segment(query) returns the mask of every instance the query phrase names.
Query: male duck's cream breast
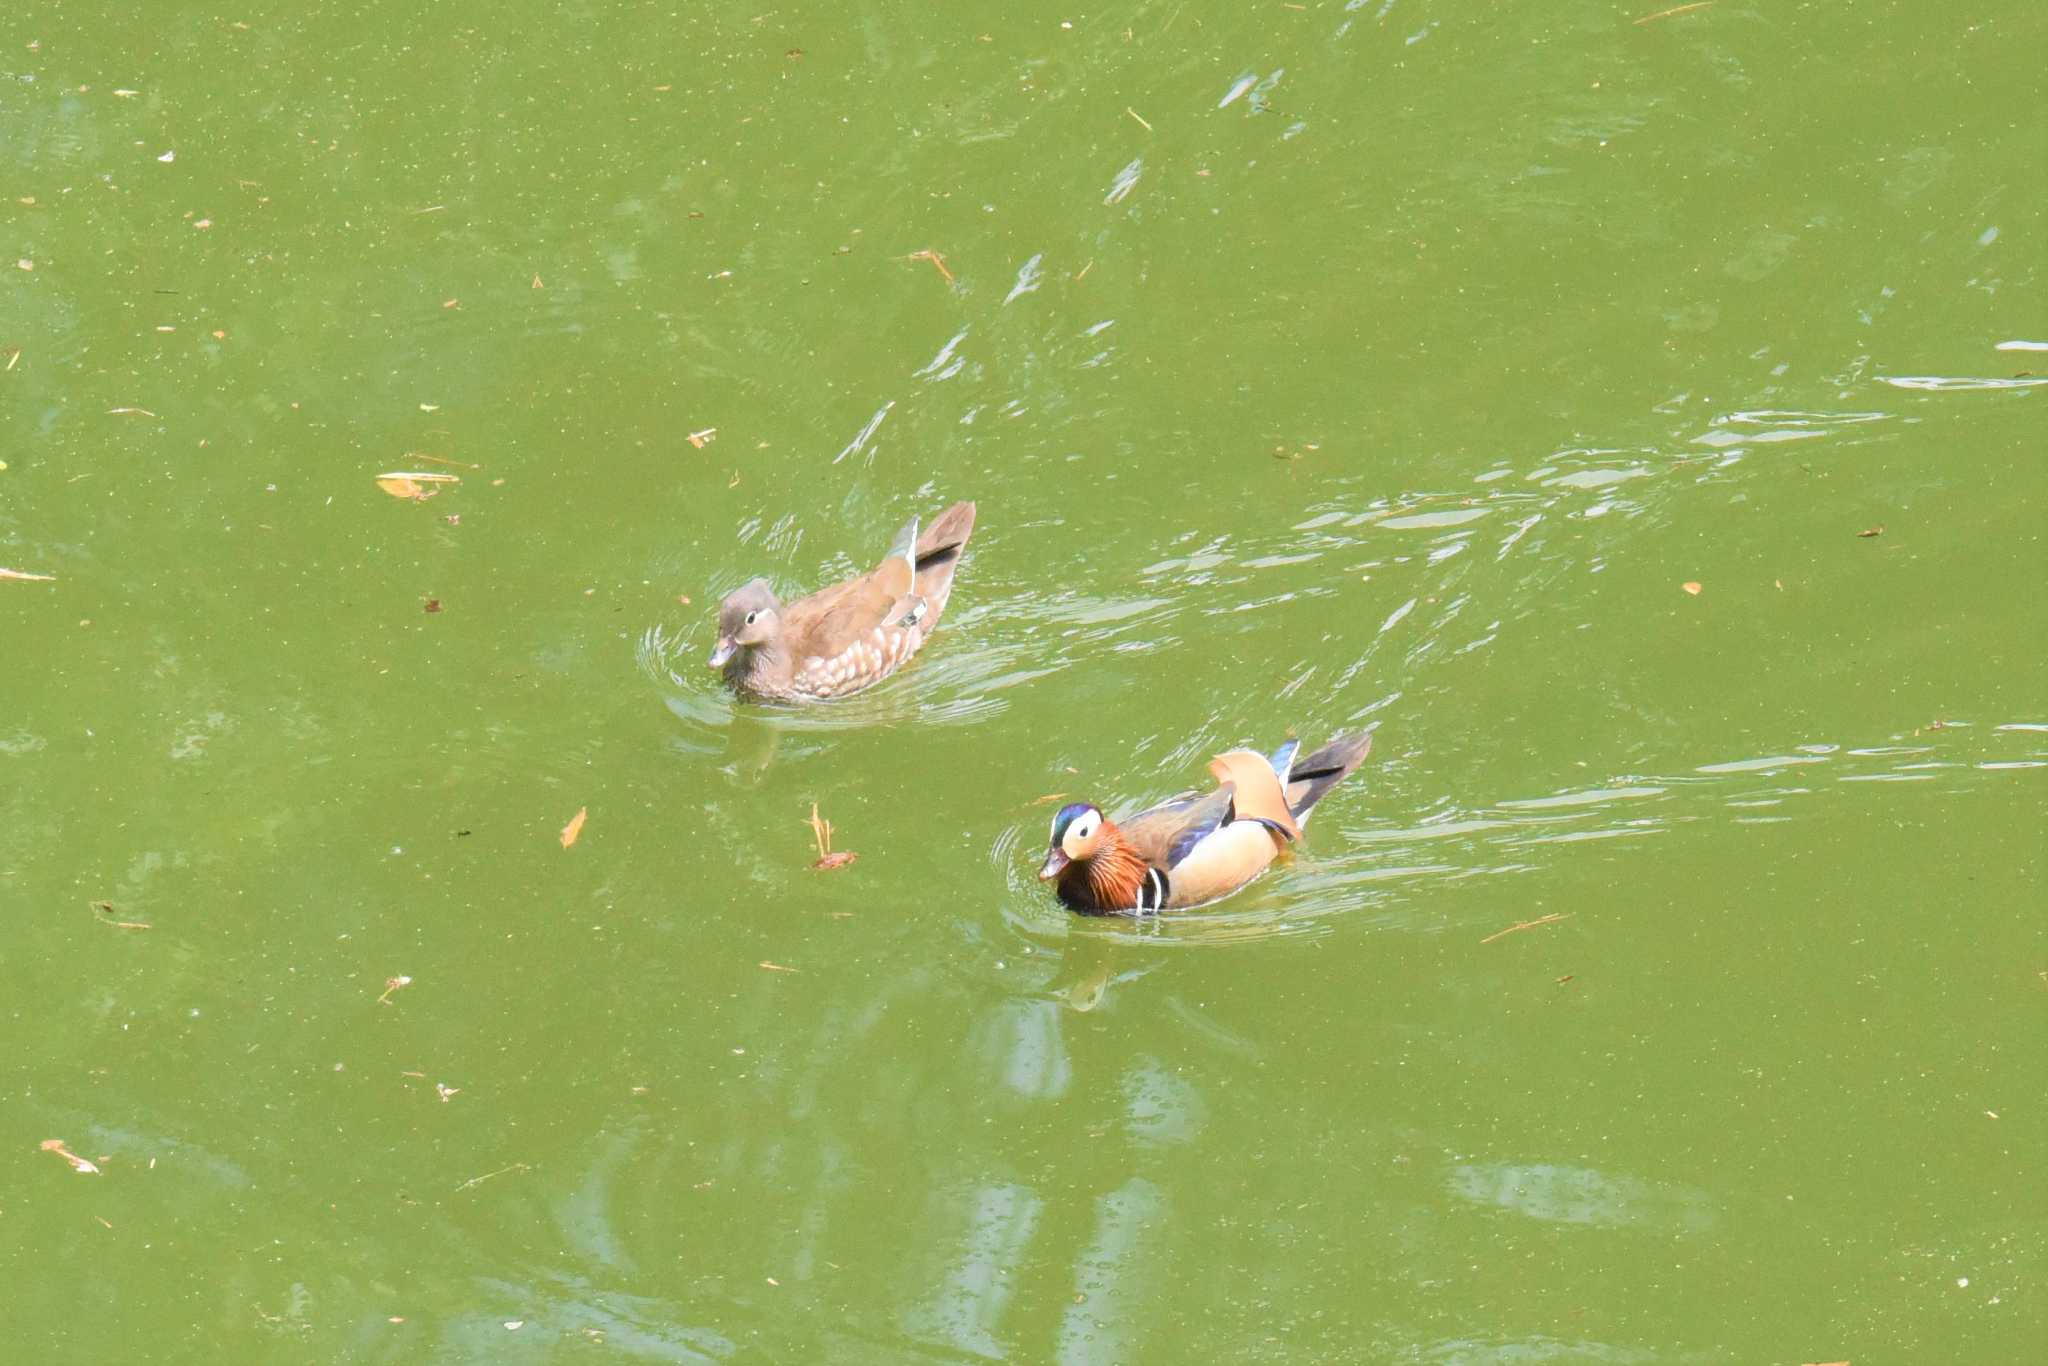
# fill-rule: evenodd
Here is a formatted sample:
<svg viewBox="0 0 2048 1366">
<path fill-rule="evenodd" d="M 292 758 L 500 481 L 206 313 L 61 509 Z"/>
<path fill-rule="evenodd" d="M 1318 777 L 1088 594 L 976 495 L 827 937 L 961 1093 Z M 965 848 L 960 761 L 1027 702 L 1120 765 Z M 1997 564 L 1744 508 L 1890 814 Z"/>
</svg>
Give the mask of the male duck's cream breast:
<svg viewBox="0 0 2048 1366">
<path fill-rule="evenodd" d="M 1192 906 L 1220 899 L 1252 880 L 1270 864 L 1279 850 L 1279 841 L 1269 827 L 1257 821 L 1239 820 L 1227 824 L 1200 841 L 1168 874 L 1170 881 L 1169 906 L 1178 907 Z"/>
</svg>

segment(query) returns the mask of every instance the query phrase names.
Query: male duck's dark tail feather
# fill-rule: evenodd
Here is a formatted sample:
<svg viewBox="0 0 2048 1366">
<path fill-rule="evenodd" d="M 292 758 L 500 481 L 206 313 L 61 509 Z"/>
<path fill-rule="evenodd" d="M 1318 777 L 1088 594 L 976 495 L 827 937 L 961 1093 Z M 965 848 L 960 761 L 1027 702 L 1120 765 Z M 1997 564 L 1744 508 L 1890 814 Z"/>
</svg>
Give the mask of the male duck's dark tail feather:
<svg viewBox="0 0 2048 1366">
<path fill-rule="evenodd" d="M 1293 763 L 1287 777 L 1285 793 L 1289 809 L 1299 824 L 1305 826 L 1311 809 L 1335 786 L 1359 766 L 1371 748 L 1370 732 L 1353 736 L 1333 739 L 1311 754 Z"/>
<path fill-rule="evenodd" d="M 936 623 L 936 616 L 944 607 L 961 554 L 973 530 L 976 508 L 973 502 L 963 500 L 947 508 L 924 531 L 916 543 L 916 590 L 932 603 L 933 617 L 926 625 L 927 633 Z"/>
</svg>

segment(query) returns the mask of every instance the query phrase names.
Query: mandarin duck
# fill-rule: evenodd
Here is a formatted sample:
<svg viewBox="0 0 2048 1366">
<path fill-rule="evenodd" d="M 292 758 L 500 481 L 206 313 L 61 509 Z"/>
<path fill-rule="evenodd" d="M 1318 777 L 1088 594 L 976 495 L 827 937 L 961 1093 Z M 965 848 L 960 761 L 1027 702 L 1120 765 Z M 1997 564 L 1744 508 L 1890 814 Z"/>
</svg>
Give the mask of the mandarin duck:
<svg viewBox="0 0 2048 1366">
<path fill-rule="evenodd" d="M 1040 881 L 1053 881 L 1060 901 L 1076 912 L 1099 915 L 1141 915 L 1202 905 L 1227 897 L 1257 877 L 1285 847 L 1299 839 L 1314 805 L 1362 762 L 1370 748 L 1370 734 L 1336 738 L 1302 760 L 1296 758 L 1300 742 L 1289 741 L 1269 757 L 1242 748 L 1217 756 L 1208 767 L 1221 786 L 1208 794 L 1188 793 L 1150 808 L 1119 824 L 1108 820 L 1097 806 L 1086 803 L 1067 804 L 1056 814 Z"/>
<path fill-rule="evenodd" d="M 757 578 L 728 595 L 721 604 L 716 647 L 707 661 L 736 692 L 777 702 L 807 702 L 846 696 L 882 680 L 911 658 L 935 628 L 947 603 L 960 557 L 974 526 L 975 504 L 963 500 L 944 510 L 920 536 L 917 518 L 904 527 L 881 562 L 871 571 L 784 605 L 764 578 Z"/>
</svg>

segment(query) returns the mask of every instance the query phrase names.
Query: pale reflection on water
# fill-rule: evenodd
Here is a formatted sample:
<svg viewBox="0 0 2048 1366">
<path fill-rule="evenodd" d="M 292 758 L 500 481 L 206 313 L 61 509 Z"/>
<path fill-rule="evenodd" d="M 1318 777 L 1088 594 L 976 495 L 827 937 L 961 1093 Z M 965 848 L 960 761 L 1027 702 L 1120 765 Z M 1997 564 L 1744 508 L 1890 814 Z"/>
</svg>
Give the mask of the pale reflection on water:
<svg viewBox="0 0 2048 1366">
<path fill-rule="evenodd" d="M 1712 1200 L 1702 1191 L 1584 1168 L 1549 1164 L 1469 1163 L 1454 1165 L 1446 1178 L 1450 1194 L 1473 1203 L 1493 1206 L 1543 1222 L 1621 1227 L 1648 1227 L 1671 1232 L 1700 1232 L 1712 1226 L 1718 1219 Z"/>
</svg>

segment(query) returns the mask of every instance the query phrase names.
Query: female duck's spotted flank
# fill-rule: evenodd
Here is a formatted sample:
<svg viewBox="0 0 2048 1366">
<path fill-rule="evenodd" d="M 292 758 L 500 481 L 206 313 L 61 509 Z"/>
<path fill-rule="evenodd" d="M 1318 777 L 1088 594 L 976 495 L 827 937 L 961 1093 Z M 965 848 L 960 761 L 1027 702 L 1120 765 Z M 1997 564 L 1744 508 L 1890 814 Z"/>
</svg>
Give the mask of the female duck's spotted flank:
<svg viewBox="0 0 2048 1366">
<path fill-rule="evenodd" d="M 872 571 L 784 605 L 764 579 L 756 579 L 727 596 L 720 608 L 718 641 L 708 661 L 737 692 L 776 702 L 810 702 L 849 695 L 882 680 L 911 658 L 935 629 L 949 598 L 960 557 L 974 527 L 975 504 L 961 501 L 944 510 L 920 537 L 915 519 L 901 531 L 886 557 Z"/>
<path fill-rule="evenodd" d="M 1232 894 L 1258 876 L 1284 848 L 1299 838 L 1315 803 L 1362 762 L 1370 749 L 1370 734 L 1334 739 L 1304 759 L 1297 760 L 1298 742 L 1291 740 L 1268 758 L 1246 749 L 1219 755 L 1208 767 L 1221 785 L 1208 795 L 1188 793 L 1146 810 L 1120 824 L 1108 821 L 1098 807 L 1085 803 L 1068 804 L 1056 815 L 1040 880 L 1053 881 L 1060 900 L 1070 909 L 1087 914 L 1141 915 L 1205 904 Z"/>
</svg>

